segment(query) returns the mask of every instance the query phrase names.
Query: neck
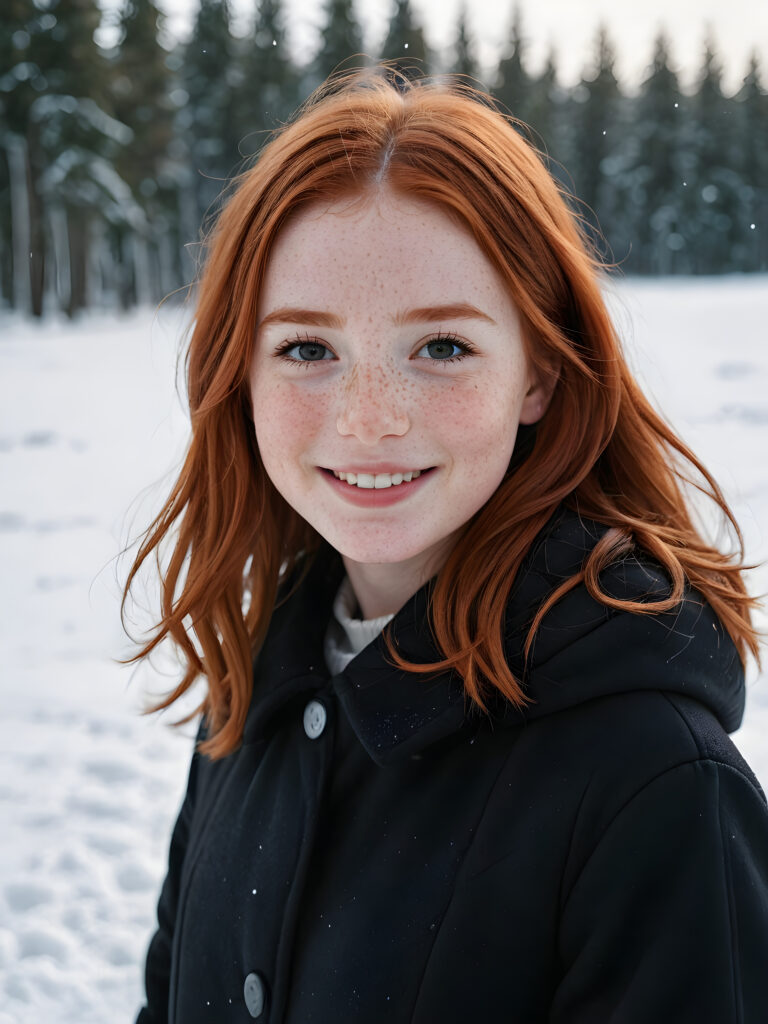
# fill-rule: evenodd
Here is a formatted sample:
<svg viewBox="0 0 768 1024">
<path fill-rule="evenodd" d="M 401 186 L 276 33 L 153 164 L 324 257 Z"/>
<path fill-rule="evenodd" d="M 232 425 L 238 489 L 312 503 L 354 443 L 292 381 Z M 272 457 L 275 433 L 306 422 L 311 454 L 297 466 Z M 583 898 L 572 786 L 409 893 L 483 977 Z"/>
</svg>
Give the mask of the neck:
<svg viewBox="0 0 768 1024">
<path fill-rule="evenodd" d="M 364 620 L 395 614 L 421 586 L 436 574 L 444 562 L 450 548 L 449 544 L 431 552 L 426 557 L 424 553 L 403 562 L 389 563 L 362 563 L 354 561 L 346 556 L 341 556 Z"/>
</svg>

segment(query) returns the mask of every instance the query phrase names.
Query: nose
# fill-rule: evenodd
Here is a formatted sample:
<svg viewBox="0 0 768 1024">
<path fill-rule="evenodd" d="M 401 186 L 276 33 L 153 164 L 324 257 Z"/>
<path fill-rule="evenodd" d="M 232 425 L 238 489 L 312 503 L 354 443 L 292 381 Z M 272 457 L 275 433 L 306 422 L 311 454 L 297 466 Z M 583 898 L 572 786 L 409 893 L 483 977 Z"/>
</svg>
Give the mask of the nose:
<svg viewBox="0 0 768 1024">
<path fill-rule="evenodd" d="M 344 385 L 337 420 L 337 429 L 341 436 L 354 435 L 364 444 L 373 445 L 386 436 L 403 436 L 410 428 L 410 420 L 406 407 L 401 385 L 382 367 L 352 368 Z"/>
</svg>

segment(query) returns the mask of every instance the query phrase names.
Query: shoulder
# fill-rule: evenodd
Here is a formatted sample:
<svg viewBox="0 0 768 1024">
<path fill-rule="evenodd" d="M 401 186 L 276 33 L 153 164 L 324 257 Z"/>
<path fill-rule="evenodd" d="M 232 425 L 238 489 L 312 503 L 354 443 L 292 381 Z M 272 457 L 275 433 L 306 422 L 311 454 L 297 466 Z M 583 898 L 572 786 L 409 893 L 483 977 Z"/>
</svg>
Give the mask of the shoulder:
<svg viewBox="0 0 768 1024">
<path fill-rule="evenodd" d="M 514 727 L 497 729 L 496 741 L 507 745 L 506 759 L 487 812 L 501 821 L 508 819 L 511 802 L 523 787 L 528 804 L 538 807 L 542 821 L 551 815 L 557 827 L 572 832 L 573 843 L 583 842 L 585 855 L 618 815 L 645 791 L 657 794 L 658 801 L 663 802 L 664 785 L 653 787 L 657 781 L 676 774 L 697 788 L 702 771 L 728 775 L 737 787 L 750 792 L 757 813 L 767 815 L 765 796 L 755 776 L 712 711 L 695 699 L 662 691 L 647 690 L 602 696 Z M 713 788 L 712 799 L 718 798 Z"/>
<path fill-rule="evenodd" d="M 472 858 L 472 873 L 480 873 L 492 865 L 501 880 L 510 861 L 519 856 L 520 841 L 535 845 L 537 861 L 548 862 L 564 900 L 586 870 L 615 870 L 629 885 L 645 859 L 677 866 L 708 846 L 713 879 L 717 873 L 718 853 L 727 841 L 761 863 L 761 871 L 768 874 L 768 808 L 760 784 L 712 712 L 697 701 L 657 690 L 601 697 L 521 725 L 494 729 L 491 741 L 504 747 L 503 765 L 485 809 L 478 836 L 481 841 Z"/>
<path fill-rule="evenodd" d="M 580 816 L 591 819 L 589 831 L 599 834 L 609 827 L 611 821 L 644 792 L 657 794 L 657 801 L 662 802 L 666 781 L 687 779 L 691 791 L 700 788 L 704 778 L 729 777 L 739 787 L 750 790 L 764 809 L 765 796 L 754 774 L 722 726 L 715 713 L 699 701 L 678 693 L 661 690 L 629 693 L 601 699 L 574 711 L 571 723 L 581 733 L 584 744 L 576 740 L 564 741 L 572 756 L 583 760 L 586 771 L 582 778 L 585 786 Z M 711 787 L 711 798 L 715 801 L 722 799 L 716 785 Z"/>
<path fill-rule="evenodd" d="M 757 779 L 725 731 L 716 714 L 697 699 L 669 691 L 647 689 L 601 696 L 530 721 L 521 730 L 518 742 L 523 749 L 531 747 L 531 756 L 540 761 L 546 771 L 546 763 L 556 764 L 559 771 L 566 771 L 585 797 L 589 795 L 602 817 L 608 817 L 657 777 L 675 768 L 699 762 L 718 764 L 735 772 L 766 801 Z"/>
</svg>

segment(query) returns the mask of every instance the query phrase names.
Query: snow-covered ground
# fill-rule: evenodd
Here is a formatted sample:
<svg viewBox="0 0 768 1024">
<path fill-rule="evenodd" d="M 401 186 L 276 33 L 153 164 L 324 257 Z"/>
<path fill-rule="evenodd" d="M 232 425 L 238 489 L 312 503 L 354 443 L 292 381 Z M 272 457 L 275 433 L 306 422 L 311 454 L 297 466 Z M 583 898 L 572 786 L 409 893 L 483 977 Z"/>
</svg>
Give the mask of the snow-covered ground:
<svg viewBox="0 0 768 1024">
<path fill-rule="evenodd" d="M 169 678 L 116 664 L 128 651 L 117 613 L 120 549 L 156 509 L 184 447 L 186 423 L 175 389 L 175 365 L 183 319 L 173 310 L 118 319 L 95 315 L 72 325 L 50 322 L 35 326 L 0 316 L 0 644 L 3 654 L 0 695 L 4 723 L 0 767 L 0 1024 L 25 1024 L 48 1019 L 67 1024 L 131 1021 L 141 996 L 143 955 L 150 935 L 171 825 L 182 794 L 193 729 L 169 730 L 170 716 L 147 718 L 137 714 L 147 688 L 161 692 Z M 611 302 L 634 368 L 666 414 L 720 481 L 742 524 L 750 561 L 768 558 L 768 277 L 665 282 L 626 282 L 612 289 Z M 751 670 L 746 720 L 734 739 L 768 788 L 768 681 Z M 752 575 L 753 590 L 768 592 L 768 574 L 763 567 Z"/>
</svg>

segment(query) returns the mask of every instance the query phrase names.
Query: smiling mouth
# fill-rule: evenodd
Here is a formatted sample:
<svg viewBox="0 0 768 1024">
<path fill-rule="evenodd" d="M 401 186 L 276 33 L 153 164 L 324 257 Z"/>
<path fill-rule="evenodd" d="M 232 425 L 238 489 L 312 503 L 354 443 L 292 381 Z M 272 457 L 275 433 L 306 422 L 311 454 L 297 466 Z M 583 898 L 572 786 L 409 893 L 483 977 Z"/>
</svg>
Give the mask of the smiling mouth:
<svg viewBox="0 0 768 1024">
<path fill-rule="evenodd" d="M 363 473 L 346 473 L 327 469 L 323 471 L 331 474 L 337 479 L 350 486 L 362 489 L 384 489 L 400 486 L 404 483 L 409 483 L 421 476 L 432 471 L 435 467 L 431 467 L 427 469 L 393 473 L 379 473 L 375 474 Z"/>
</svg>

